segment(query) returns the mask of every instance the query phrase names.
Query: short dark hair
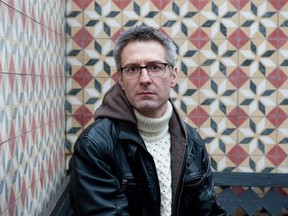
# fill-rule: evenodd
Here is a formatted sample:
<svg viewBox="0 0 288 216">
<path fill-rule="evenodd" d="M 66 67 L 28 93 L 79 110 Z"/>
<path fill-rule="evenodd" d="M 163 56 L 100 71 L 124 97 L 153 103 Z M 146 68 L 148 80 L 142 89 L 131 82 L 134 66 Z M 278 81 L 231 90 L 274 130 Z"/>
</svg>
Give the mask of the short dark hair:
<svg viewBox="0 0 288 216">
<path fill-rule="evenodd" d="M 117 70 L 120 71 L 121 67 L 122 67 L 121 62 L 121 54 L 123 49 L 129 42 L 136 41 L 156 41 L 160 43 L 166 50 L 166 60 L 169 65 L 174 66 L 175 66 L 176 62 L 176 47 L 172 40 L 169 38 L 164 34 L 157 29 L 147 26 L 143 25 L 139 25 L 132 28 L 122 33 L 118 39 L 115 44 L 115 47 L 113 51 L 114 58 Z"/>
</svg>

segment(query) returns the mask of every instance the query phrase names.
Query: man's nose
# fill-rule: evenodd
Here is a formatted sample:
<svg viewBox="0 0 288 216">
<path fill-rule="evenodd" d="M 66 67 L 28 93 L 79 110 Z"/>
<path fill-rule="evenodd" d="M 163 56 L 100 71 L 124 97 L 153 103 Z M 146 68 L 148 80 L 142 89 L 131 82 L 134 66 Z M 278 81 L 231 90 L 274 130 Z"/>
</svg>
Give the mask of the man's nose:
<svg viewBox="0 0 288 216">
<path fill-rule="evenodd" d="M 140 74 L 140 79 L 139 77 L 140 82 L 151 82 L 151 78 L 147 69 L 146 68 L 142 68 Z"/>
</svg>

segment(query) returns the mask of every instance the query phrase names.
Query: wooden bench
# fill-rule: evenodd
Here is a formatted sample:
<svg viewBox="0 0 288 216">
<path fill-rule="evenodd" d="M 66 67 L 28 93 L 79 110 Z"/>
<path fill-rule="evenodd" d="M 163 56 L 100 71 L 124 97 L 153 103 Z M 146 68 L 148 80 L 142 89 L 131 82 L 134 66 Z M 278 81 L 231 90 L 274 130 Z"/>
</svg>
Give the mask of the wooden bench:
<svg viewBox="0 0 288 216">
<path fill-rule="evenodd" d="M 288 216 L 288 174 L 260 173 L 242 173 L 220 172 L 215 172 L 214 177 L 215 187 L 218 199 L 218 200 L 226 211 L 232 216 L 250 216 L 254 215 L 265 216 Z M 44 216 L 72 216 L 72 212 L 69 201 L 70 178 L 68 176 L 63 183 L 58 192 L 47 208 L 43 215 Z"/>
</svg>

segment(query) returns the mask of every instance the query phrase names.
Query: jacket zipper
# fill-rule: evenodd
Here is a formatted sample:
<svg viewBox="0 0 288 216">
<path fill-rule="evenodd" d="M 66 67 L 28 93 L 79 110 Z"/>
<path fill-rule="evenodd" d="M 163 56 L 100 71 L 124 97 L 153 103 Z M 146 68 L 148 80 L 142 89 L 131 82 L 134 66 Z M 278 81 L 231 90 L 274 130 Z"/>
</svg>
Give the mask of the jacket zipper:
<svg viewBox="0 0 288 216">
<path fill-rule="evenodd" d="M 180 196 L 182 193 L 184 185 L 184 178 L 183 178 L 185 167 L 187 160 L 187 155 L 189 151 L 186 148 L 185 157 L 183 161 L 186 162 L 182 164 L 181 174 L 180 175 L 180 179 L 182 179 L 181 182 L 178 183 L 177 187 L 176 196 L 175 194 L 176 200 L 176 214 L 175 216 L 179 215 L 180 203 L 181 196 Z M 172 215 L 174 216 L 173 213 Z M 179 188 L 180 186 L 180 190 Z"/>
</svg>

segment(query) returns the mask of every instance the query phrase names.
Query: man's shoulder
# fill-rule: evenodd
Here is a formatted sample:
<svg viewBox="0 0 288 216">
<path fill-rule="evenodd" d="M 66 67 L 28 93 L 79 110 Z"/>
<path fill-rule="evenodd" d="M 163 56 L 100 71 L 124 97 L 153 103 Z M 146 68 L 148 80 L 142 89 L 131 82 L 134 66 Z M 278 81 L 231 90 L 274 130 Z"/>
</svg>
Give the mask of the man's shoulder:
<svg viewBox="0 0 288 216">
<path fill-rule="evenodd" d="M 187 123 L 185 123 L 187 131 L 187 135 L 188 137 L 189 143 L 193 143 L 198 145 L 199 146 L 203 147 L 205 145 L 204 141 L 195 128 L 190 125 Z"/>
<path fill-rule="evenodd" d="M 102 118 L 104 119 L 98 119 L 94 122 L 90 124 L 87 128 L 84 129 L 78 138 L 75 146 L 78 147 L 74 150 L 85 151 L 88 149 L 95 151 L 102 152 L 102 153 L 106 152 L 106 153 L 110 152 L 113 147 L 118 136 L 118 130 L 116 126 L 116 122 L 111 119 L 107 118 Z"/>
<path fill-rule="evenodd" d="M 109 135 L 110 136 L 114 133 L 117 127 L 117 122 L 112 119 L 108 118 L 102 118 L 96 120 L 83 130 L 80 136 L 79 135 L 79 139 L 86 138 L 95 139 L 99 139 L 99 135 L 101 137 Z"/>
</svg>

